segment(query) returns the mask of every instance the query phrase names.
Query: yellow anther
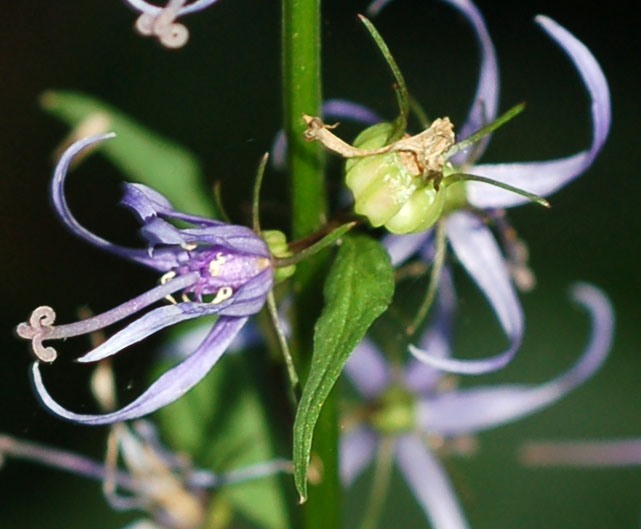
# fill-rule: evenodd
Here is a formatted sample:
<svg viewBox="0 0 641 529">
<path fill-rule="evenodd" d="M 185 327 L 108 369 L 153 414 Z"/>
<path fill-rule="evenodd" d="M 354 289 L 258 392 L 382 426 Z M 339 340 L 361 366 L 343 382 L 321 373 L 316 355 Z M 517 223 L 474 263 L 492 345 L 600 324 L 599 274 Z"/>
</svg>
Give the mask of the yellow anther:
<svg viewBox="0 0 641 529">
<path fill-rule="evenodd" d="M 161 285 L 163 285 L 167 283 L 171 280 L 176 276 L 176 272 L 172 271 L 170 271 L 161 276 L 161 277 L 159 281 Z"/>
<path fill-rule="evenodd" d="M 212 277 L 216 277 L 220 276 L 221 272 L 221 267 L 228 259 L 221 253 L 223 252 L 218 252 L 215 257 L 215 259 L 210 262 L 209 267 L 209 272 Z"/>
<path fill-rule="evenodd" d="M 261 257 L 262 258 L 258 258 L 257 263 L 258 261 L 258 266 L 261 271 L 271 266 L 271 261 L 269 258 Z"/>
<path fill-rule="evenodd" d="M 198 245 L 193 243 L 185 243 L 181 244 L 181 247 L 187 251 L 192 251 L 196 249 Z"/>
<path fill-rule="evenodd" d="M 221 303 L 229 298 L 233 295 L 233 291 L 231 287 L 225 286 L 227 287 L 221 287 L 216 294 L 215 298 L 210 303 L 214 305 Z"/>
</svg>

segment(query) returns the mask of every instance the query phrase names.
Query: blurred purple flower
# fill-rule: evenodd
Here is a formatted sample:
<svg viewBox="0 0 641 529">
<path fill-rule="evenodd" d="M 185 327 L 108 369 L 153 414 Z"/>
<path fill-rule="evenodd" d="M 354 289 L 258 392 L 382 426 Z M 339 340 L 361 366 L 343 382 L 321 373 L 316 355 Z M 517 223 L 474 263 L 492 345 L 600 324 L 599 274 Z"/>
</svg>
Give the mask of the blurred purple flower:
<svg viewBox="0 0 641 529">
<path fill-rule="evenodd" d="M 602 440 L 589 441 L 585 440 L 565 441 L 540 441 L 530 442 L 524 445 L 521 451 L 520 458 L 526 464 L 532 466 L 562 466 L 585 467 L 616 467 L 637 466 L 641 465 L 641 438 Z"/>
<path fill-rule="evenodd" d="M 473 210 L 458 206 L 445 220 L 446 234 L 454 253 L 488 300 L 510 342 L 506 351 L 481 360 L 459 360 L 451 358 L 441 358 L 432 351 L 410 346 L 411 353 L 424 362 L 445 371 L 469 374 L 479 374 L 496 370 L 506 365 L 521 346 L 524 330 L 524 317 L 504 258 L 490 230 L 475 212 L 486 210 L 489 216 L 497 216 L 496 209 L 519 205 L 529 201 L 524 197 L 484 183 L 466 182 L 464 192 L 464 200 Z M 450 161 L 455 165 L 455 172 L 470 173 L 489 178 L 544 197 L 553 193 L 578 176 L 591 165 L 604 143 L 609 131 L 611 118 L 609 89 L 605 77 L 596 60 L 585 46 L 566 30 L 548 17 L 540 15 L 534 19 L 552 39 L 565 51 L 576 67 L 590 95 L 593 128 L 591 148 L 566 158 L 542 162 L 491 164 L 476 164 L 476 160 L 483 154 L 489 140 L 489 136 L 466 150 L 459 152 Z M 467 0 L 444 0 L 462 13 L 471 24 L 478 40 L 481 53 L 479 80 L 473 104 L 456 140 L 461 141 L 497 118 L 499 91 L 499 76 L 495 51 L 482 16 L 474 4 Z M 426 260 L 434 256 L 433 229 L 422 233 L 406 235 L 387 235 L 384 240 L 394 265 L 399 265 L 419 251 Z M 332 118 L 347 118 L 370 124 L 375 122 L 359 108 L 357 112 L 345 105 L 332 110 Z M 373 16 L 391 0 L 379 0 L 371 4 L 368 11 Z"/>
<path fill-rule="evenodd" d="M 58 356 L 54 348 L 42 345 L 45 340 L 66 338 L 91 333 L 120 321 L 166 298 L 173 303 L 149 311 L 80 358 L 78 362 L 95 362 L 108 357 L 160 330 L 173 324 L 202 316 L 217 314 L 219 318 L 205 338 L 191 355 L 159 378 L 138 398 L 120 410 L 102 415 L 77 414 L 67 410 L 55 402 L 44 387 L 38 361 L 34 362 L 32 372 L 36 390 L 44 405 L 52 412 L 71 421 L 87 424 L 106 424 L 137 418 L 150 413 L 176 400 L 200 381 L 222 355 L 251 315 L 260 311 L 273 284 L 273 264 L 270 252 L 263 240 L 248 228 L 175 211 L 166 198 L 149 187 L 138 184 L 126 184 L 123 204 L 135 212 L 143 223 L 140 233 L 147 243 L 147 249 L 131 249 L 112 244 L 82 227 L 70 212 L 64 194 L 64 184 L 69 166 L 75 156 L 84 149 L 115 134 L 108 134 L 80 140 L 67 149 L 56 166 L 52 183 L 52 199 L 58 215 L 75 235 L 105 250 L 163 273 L 159 286 L 105 313 L 75 323 L 54 326 L 55 312 L 48 306 L 39 307 L 32 314 L 28 323 L 21 323 L 17 329 L 19 336 L 32 341 L 33 351 L 40 361 L 51 362 Z M 168 219 L 190 224 L 190 228 L 178 229 Z M 170 296 L 182 291 L 182 300 L 179 304 Z"/>
<path fill-rule="evenodd" d="M 185 454 L 176 454 L 163 445 L 153 424 L 147 421 L 140 420 L 129 424 L 117 424 L 112 428 L 105 464 L 77 454 L 0 434 L 0 462 L 6 456 L 38 463 L 77 475 L 102 481 L 105 497 L 112 508 L 119 511 L 138 510 L 145 511 L 151 518 L 138 521 L 126 527 L 133 529 L 195 529 L 202 526 L 205 519 L 207 502 L 210 489 L 264 477 L 280 472 L 291 472 L 291 463 L 278 459 L 219 474 L 195 468 Z M 116 467 L 119 451 L 125 467 L 121 470 Z"/>
<path fill-rule="evenodd" d="M 348 360 L 345 371 L 356 389 L 367 402 L 365 415 L 369 420 L 347 432 L 341 439 L 341 477 L 346 486 L 351 484 L 372 461 L 384 436 L 390 436 L 394 443 L 394 455 L 398 468 L 434 529 L 463 529 L 468 527 L 451 484 L 437 457 L 425 441 L 431 437 L 449 439 L 471 434 L 515 421 L 550 405 L 587 380 L 602 365 L 610 348 L 613 329 L 613 315 L 609 302 L 598 289 L 585 284 L 574 286 L 572 296 L 590 312 L 592 323 L 590 340 L 579 361 L 561 376 L 538 386 L 522 385 L 502 385 L 439 391 L 439 383 L 443 377 L 442 373 L 414 358 L 404 370 L 388 364 L 379 350 L 368 340 L 363 341 Z M 445 272 L 440 290 L 435 321 L 422 338 L 421 345 L 443 359 L 449 356 L 450 330 L 455 297 L 449 274 Z"/>
<path fill-rule="evenodd" d="M 217 0 L 197 0 L 187 4 L 187 0 L 169 0 L 166 6 L 162 7 L 149 3 L 144 0 L 125 0 L 129 6 L 141 13 L 134 26 L 141 35 L 157 37 L 162 44 L 169 48 L 179 48 L 185 45 L 189 37 L 189 32 L 185 26 L 175 22 L 177 17 L 202 10 L 214 4 Z"/>
</svg>

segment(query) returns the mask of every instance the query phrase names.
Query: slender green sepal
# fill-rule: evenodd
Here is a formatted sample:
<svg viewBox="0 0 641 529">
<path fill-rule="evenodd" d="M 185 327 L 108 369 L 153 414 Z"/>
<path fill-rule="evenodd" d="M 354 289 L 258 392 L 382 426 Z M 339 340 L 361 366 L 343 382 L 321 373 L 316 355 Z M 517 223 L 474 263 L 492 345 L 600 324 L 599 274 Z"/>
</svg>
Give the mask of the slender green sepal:
<svg viewBox="0 0 641 529">
<path fill-rule="evenodd" d="M 369 32 L 382 54 L 396 80 L 396 85 L 395 90 L 400 113 L 394 124 L 394 129 L 387 143 L 392 143 L 400 139 L 407 129 L 407 119 L 410 108 L 409 96 L 406 84 L 403 76 L 385 41 L 370 20 L 362 15 L 358 15 L 361 21 Z"/>
<path fill-rule="evenodd" d="M 486 136 L 490 134 L 511 120 L 519 114 L 525 109 L 525 103 L 520 103 L 512 108 L 488 125 L 480 129 L 466 139 L 460 142 L 455 144 L 449 149 L 445 155 L 446 160 L 450 158 L 459 152 L 464 150 L 476 143 Z"/>
<path fill-rule="evenodd" d="M 220 216 L 220 219 L 229 224 L 232 224 L 231 219 L 226 210 L 223 203 L 222 196 L 222 182 L 219 180 L 214 183 L 213 191 L 214 193 L 214 200 L 215 204 Z"/>
<path fill-rule="evenodd" d="M 359 223 L 356 220 L 342 225 L 315 243 L 290 257 L 282 258 L 278 258 L 275 260 L 277 268 L 291 266 L 311 257 L 334 243 L 351 229 Z"/>
<path fill-rule="evenodd" d="M 260 192 L 265 169 L 269 158 L 269 153 L 265 153 L 262 158 L 258 167 L 253 190 L 252 211 L 252 227 L 255 233 L 259 234 L 261 233 L 260 220 Z"/>
<path fill-rule="evenodd" d="M 409 102 L 411 111 L 415 116 L 418 120 L 420 124 L 423 129 L 427 129 L 431 122 L 426 112 L 423 107 L 418 100 L 410 95 Z"/>
<path fill-rule="evenodd" d="M 550 203 L 545 198 L 496 180 L 481 176 L 463 173 L 455 173 L 445 178 L 443 184 L 446 186 L 462 181 L 473 181 L 485 183 L 519 195 L 524 197 L 535 203 L 547 208 L 551 207 Z"/>
</svg>

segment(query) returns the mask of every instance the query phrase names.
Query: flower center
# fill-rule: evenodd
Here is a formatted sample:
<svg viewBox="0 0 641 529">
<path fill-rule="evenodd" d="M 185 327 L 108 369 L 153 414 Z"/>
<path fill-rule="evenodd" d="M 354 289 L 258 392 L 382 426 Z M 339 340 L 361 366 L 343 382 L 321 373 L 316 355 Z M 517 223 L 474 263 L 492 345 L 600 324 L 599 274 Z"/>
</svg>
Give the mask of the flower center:
<svg viewBox="0 0 641 529">
<path fill-rule="evenodd" d="M 399 386 L 392 386 L 381 395 L 374 405 L 374 409 L 370 416 L 370 422 L 374 428 L 385 434 L 398 434 L 410 431 L 414 429 L 416 423 L 415 414 L 415 397 L 405 389 Z"/>
<path fill-rule="evenodd" d="M 198 301 L 203 301 L 203 296 L 214 296 L 209 302 L 216 304 L 230 298 L 235 291 L 271 265 L 270 259 L 265 257 L 234 252 L 222 247 L 215 246 L 211 247 L 197 247 L 188 249 L 188 258 L 171 272 L 169 278 L 196 272 L 199 276 L 197 282 L 185 289 L 186 294 L 193 293 Z"/>
</svg>

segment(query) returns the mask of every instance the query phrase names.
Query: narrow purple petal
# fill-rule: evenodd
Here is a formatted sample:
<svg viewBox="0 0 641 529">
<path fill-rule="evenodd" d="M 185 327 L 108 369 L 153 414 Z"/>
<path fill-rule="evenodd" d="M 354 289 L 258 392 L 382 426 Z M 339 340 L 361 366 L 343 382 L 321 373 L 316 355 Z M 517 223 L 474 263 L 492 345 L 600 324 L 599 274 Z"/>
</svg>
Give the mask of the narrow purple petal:
<svg viewBox="0 0 641 529">
<path fill-rule="evenodd" d="M 467 529 L 468 526 L 458 500 L 446 473 L 437 459 L 419 437 L 411 435 L 399 438 L 396 445 L 396 456 L 399 468 L 413 494 L 430 522 L 433 529 Z"/>
<path fill-rule="evenodd" d="M 111 356 L 161 330 L 174 324 L 207 315 L 218 314 L 225 316 L 240 317 L 252 315 L 261 309 L 272 286 L 272 271 L 270 267 L 250 280 L 229 298 L 217 304 L 193 302 L 185 302 L 157 308 L 147 313 L 105 341 L 88 353 L 76 360 L 82 363 L 95 362 Z"/>
<path fill-rule="evenodd" d="M 575 300 L 582 304 L 590 313 L 592 328 L 589 343 L 578 362 L 564 374 L 549 382 L 538 386 L 516 385 L 509 385 L 454 391 L 420 403 L 418 415 L 421 427 L 431 433 L 450 436 L 473 433 L 517 420 L 552 404 L 586 381 L 601 367 L 610 349 L 613 333 L 614 318 L 612 309 L 608 300 L 598 289 L 586 284 L 579 284 L 573 288 L 572 294 Z"/>
<path fill-rule="evenodd" d="M 190 223 L 201 227 L 222 225 L 223 222 L 199 216 L 186 214 L 175 210 L 167 198 L 156 190 L 142 184 L 124 183 L 124 189 L 125 191 L 121 203 L 132 210 L 139 218 L 140 220 L 145 221 L 152 217 L 161 216 Z"/>
<path fill-rule="evenodd" d="M 142 13 L 147 13 L 152 15 L 156 15 L 160 13 L 164 7 L 148 3 L 144 0 L 124 0 L 128 5 L 134 9 Z M 179 16 L 195 12 L 206 8 L 218 1 L 219 0 L 197 0 L 181 8 L 178 13 Z"/>
<path fill-rule="evenodd" d="M 65 450 L 62 450 L 15 438 L 0 434 L 0 457 L 9 456 L 32 462 L 35 462 L 73 474 L 79 475 L 99 480 L 104 480 L 107 474 L 107 470 L 103 464 Z M 134 491 L 136 487 L 130 476 L 123 472 L 116 472 L 115 476 L 118 486 Z"/>
<path fill-rule="evenodd" d="M 232 470 L 224 474 L 218 475 L 206 470 L 199 470 L 190 472 L 186 479 L 188 486 L 204 489 L 236 484 L 271 476 L 280 473 L 292 473 L 292 463 L 287 459 L 277 459 L 256 463 L 245 467 Z"/>
<path fill-rule="evenodd" d="M 218 306 L 204 303 L 179 303 L 179 304 L 163 306 L 150 311 L 121 330 L 102 343 L 97 347 L 76 360 L 81 363 L 87 363 L 99 361 L 113 355 L 159 331 L 169 326 L 191 319 L 220 312 L 222 303 Z M 223 303 L 230 304 L 231 298 Z"/>
<path fill-rule="evenodd" d="M 534 466 L 566 466 L 589 467 L 624 467 L 641 465 L 641 439 L 623 439 L 619 440 L 584 441 L 542 442 L 530 442 L 525 444 L 520 451 L 520 458 L 523 463 Z"/>
<path fill-rule="evenodd" d="M 38 362 L 33 363 L 32 374 L 35 388 L 44 406 L 56 415 L 71 421 L 89 425 L 109 424 L 138 418 L 153 412 L 177 400 L 199 382 L 208 372 L 218 360 L 245 323 L 248 318 L 235 318 L 221 317 L 217 322 L 208 336 L 194 353 L 185 360 L 165 373 L 150 386 L 143 394 L 130 404 L 115 412 L 101 415 L 76 414 L 60 406 L 49 394 L 44 386 L 41 376 Z"/>
<path fill-rule="evenodd" d="M 273 287 L 273 268 L 267 268 L 241 287 L 230 299 L 233 303 L 227 304 L 218 312 L 222 315 L 239 317 L 252 315 L 258 313 L 262 308 L 265 302 L 267 295 Z"/>
<path fill-rule="evenodd" d="M 371 17 L 376 16 L 386 5 L 393 0 L 375 0 L 369 4 L 366 10 L 367 14 Z"/>
<path fill-rule="evenodd" d="M 542 196 L 548 196 L 564 186 L 583 172 L 591 165 L 604 144 L 610 129 L 611 117 L 610 95 L 606 79 L 598 63 L 587 47 L 561 26 L 549 18 L 539 15 L 535 20 L 561 47 L 568 55 L 578 70 L 591 98 L 591 112 L 593 128 L 592 144 L 589 149 L 569 157 L 550 161 L 478 165 L 472 170 L 476 174 L 497 180 Z M 477 207 L 509 207 L 528 202 L 525 198 L 489 185 L 469 181 L 467 190 L 469 203 Z"/>
<path fill-rule="evenodd" d="M 375 344 L 365 337 L 358 345 L 349 357 L 344 370 L 350 380 L 362 395 L 370 399 L 375 397 L 384 390 L 389 383 L 390 379 L 390 375 L 387 363 L 382 354 Z"/>
<path fill-rule="evenodd" d="M 500 82 L 496 55 L 495 50 L 483 18 L 479 10 L 471 1 L 463 0 L 443 0 L 457 9 L 464 15 L 472 26 L 478 42 L 481 54 L 479 78 L 473 104 L 464 123 L 458 133 L 458 141 L 463 140 L 478 130 L 496 119 L 498 106 Z M 476 145 L 456 155 L 452 161 L 457 165 L 462 165 L 468 161 L 469 151 L 473 151 L 479 158 L 485 150 L 490 138 L 489 134 Z"/>
<path fill-rule="evenodd" d="M 436 304 L 436 313 L 429 327 L 419 342 L 419 346 L 422 350 L 429 351 L 431 355 L 440 358 L 447 358 L 451 356 L 451 350 L 450 346 L 454 313 L 456 308 L 456 296 L 450 271 L 446 266 L 442 272 Z M 419 394 L 433 391 L 436 384 L 442 377 L 444 373 L 432 367 L 413 357 L 406 368 L 404 377 L 405 385 L 410 389 Z"/>
<path fill-rule="evenodd" d="M 51 193 L 54 206 L 64 224 L 77 236 L 105 250 L 120 256 L 137 262 L 161 271 L 168 271 L 177 264 L 173 255 L 166 252 L 153 257 L 149 256 L 145 250 L 132 249 L 116 245 L 92 233 L 79 224 L 69 209 L 64 193 L 64 185 L 70 164 L 75 156 L 84 149 L 101 141 L 115 137 L 114 132 L 82 139 L 74 143 L 64 152 L 56 166 L 52 181 Z"/>
<path fill-rule="evenodd" d="M 196 0 L 190 4 L 186 5 L 179 11 L 179 15 L 184 15 L 199 11 L 204 9 L 212 5 L 219 0 Z"/>
<path fill-rule="evenodd" d="M 379 115 L 365 106 L 347 100 L 339 99 L 328 99 L 322 106 L 322 116 L 326 119 L 347 119 L 356 123 L 371 125 L 385 121 Z"/>
<path fill-rule="evenodd" d="M 375 454 L 378 443 L 376 433 L 365 427 L 359 427 L 341 436 L 340 441 L 340 475 L 342 484 L 348 488 L 370 464 Z"/>
<path fill-rule="evenodd" d="M 151 217 L 143 226 L 140 230 L 140 234 L 151 248 L 153 248 L 158 245 L 169 245 L 182 246 L 187 244 L 187 240 L 182 234 L 180 230 L 166 221 L 157 217 Z"/>
<path fill-rule="evenodd" d="M 410 346 L 411 353 L 424 362 L 444 371 L 466 374 L 481 374 L 497 370 L 505 366 L 514 356 L 522 342 L 524 327 L 524 319 L 521 307 L 514 290 L 502 255 L 490 230 L 472 213 L 462 211 L 452 214 L 446 221 L 447 236 L 453 249 L 461 263 L 482 291 L 489 302 L 510 342 L 509 348 L 497 355 L 481 360 L 462 360 L 438 358 L 429 352 Z"/>
<path fill-rule="evenodd" d="M 362 105 L 345 100 L 339 99 L 330 99 L 323 104 L 321 110 L 323 118 L 328 119 L 347 119 L 359 123 L 371 125 L 384 121 L 379 115 Z M 287 144 L 286 134 L 281 129 L 277 134 L 272 144 L 271 155 L 271 161 L 274 167 L 279 170 L 283 170 L 286 166 Z"/>
<path fill-rule="evenodd" d="M 382 238 L 382 243 L 390 256 L 392 266 L 396 267 L 402 264 L 413 255 L 419 251 L 428 241 L 432 235 L 432 229 L 428 231 L 404 235 L 397 235 L 389 234 Z"/>
<path fill-rule="evenodd" d="M 264 240 L 256 235 L 252 230 L 244 226 L 226 224 L 222 224 L 217 226 L 211 226 L 204 228 L 182 229 L 180 233 L 186 243 L 199 243 L 222 247 L 237 253 L 271 258 L 271 254 Z"/>
</svg>

